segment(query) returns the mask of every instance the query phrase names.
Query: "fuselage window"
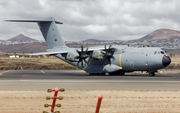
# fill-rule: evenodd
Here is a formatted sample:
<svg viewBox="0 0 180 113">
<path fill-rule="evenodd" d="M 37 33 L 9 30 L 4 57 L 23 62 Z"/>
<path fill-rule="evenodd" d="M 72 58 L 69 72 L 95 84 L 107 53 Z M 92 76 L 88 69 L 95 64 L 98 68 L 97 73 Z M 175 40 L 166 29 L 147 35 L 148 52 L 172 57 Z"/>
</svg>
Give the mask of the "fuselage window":
<svg viewBox="0 0 180 113">
<path fill-rule="evenodd" d="M 158 54 L 160 54 L 159 50 L 157 53 Z"/>
<path fill-rule="evenodd" d="M 153 53 L 156 54 L 156 51 Z"/>
</svg>

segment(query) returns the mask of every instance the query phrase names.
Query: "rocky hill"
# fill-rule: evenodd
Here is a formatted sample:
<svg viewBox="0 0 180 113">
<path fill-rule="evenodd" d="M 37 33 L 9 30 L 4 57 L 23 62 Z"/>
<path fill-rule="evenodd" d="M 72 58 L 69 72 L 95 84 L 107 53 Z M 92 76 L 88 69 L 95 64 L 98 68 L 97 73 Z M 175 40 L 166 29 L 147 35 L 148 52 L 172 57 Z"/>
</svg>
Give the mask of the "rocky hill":
<svg viewBox="0 0 180 113">
<path fill-rule="evenodd" d="M 7 40 L 8 41 L 39 41 L 34 39 L 33 39 L 22 34 L 20 34 L 12 38 Z"/>
<path fill-rule="evenodd" d="M 41 42 L 35 39 L 33 39 L 29 37 L 22 34 L 20 34 L 10 39 L 6 40 L 0 40 L 0 50 L 1 52 L 5 52 L 9 53 L 16 52 L 20 53 L 23 52 L 29 53 L 30 52 L 42 52 L 46 50 L 48 48 L 45 42 Z"/>
<path fill-rule="evenodd" d="M 160 29 L 156 30 L 153 32 L 139 39 L 140 40 L 149 40 L 164 39 L 169 39 L 180 38 L 180 31 L 173 30 L 169 29 Z"/>
<path fill-rule="evenodd" d="M 26 52 L 24 53 L 37 52 L 44 52 L 47 48 L 48 50 L 48 47 L 45 42 L 43 43 L 30 43 L 24 44 L 10 45 L 0 45 L 0 51 L 3 52 L 11 53 L 15 52 L 19 53 Z"/>
<path fill-rule="evenodd" d="M 105 42 L 105 40 L 100 40 L 92 39 L 88 39 L 83 41 L 84 42 Z"/>
</svg>

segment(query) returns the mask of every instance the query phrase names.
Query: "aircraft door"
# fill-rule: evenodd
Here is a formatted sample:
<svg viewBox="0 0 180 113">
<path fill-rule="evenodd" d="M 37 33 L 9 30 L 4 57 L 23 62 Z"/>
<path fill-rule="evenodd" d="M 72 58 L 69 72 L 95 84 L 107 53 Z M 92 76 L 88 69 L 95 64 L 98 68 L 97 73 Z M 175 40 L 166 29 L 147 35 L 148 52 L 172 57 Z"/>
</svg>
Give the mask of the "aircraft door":
<svg viewBox="0 0 180 113">
<path fill-rule="evenodd" d="M 154 67 L 155 61 L 151 60 L 149 60 L 145 62 L 146 68 L 151 69 L 155 68 Z"/>
<path fill-rule="evenodd" d="M 135 69 L 134 63 L 132 61 L 128 64 L 130 64 L 130 68 L 133 69 Z"/>
</svg>

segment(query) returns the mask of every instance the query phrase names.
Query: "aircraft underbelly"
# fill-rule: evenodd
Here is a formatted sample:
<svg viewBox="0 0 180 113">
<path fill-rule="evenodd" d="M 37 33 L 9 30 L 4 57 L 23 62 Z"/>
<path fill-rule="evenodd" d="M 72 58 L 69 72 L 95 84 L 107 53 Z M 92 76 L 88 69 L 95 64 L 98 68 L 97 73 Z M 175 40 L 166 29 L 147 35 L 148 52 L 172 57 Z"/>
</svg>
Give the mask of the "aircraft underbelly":
<svg viewBox="0 0 180 113">
<path fill-rule="evenodd" d="M 89 66 L 84 70 L 88 73 L 102 73 L 103 71 L 103 65 L 91 65 Z"/>
</svg>

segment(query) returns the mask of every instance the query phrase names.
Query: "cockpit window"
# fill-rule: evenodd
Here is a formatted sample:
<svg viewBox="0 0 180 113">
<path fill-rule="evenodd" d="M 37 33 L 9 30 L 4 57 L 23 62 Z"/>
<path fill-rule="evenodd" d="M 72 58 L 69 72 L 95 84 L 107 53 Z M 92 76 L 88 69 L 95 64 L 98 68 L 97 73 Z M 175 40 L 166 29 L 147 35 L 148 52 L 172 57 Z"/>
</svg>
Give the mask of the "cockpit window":
<svg viewBox="0 0 180 113">
<path fill-rule="evenodd" d="M 165 52 L 163 51 L 155 51 L 154 54 L 165 54 Z"/>
<path fill-rule="evenodd" d="M 161 51 L 161 54 L 165 54 L 164 51 Z"/>
</svg>

